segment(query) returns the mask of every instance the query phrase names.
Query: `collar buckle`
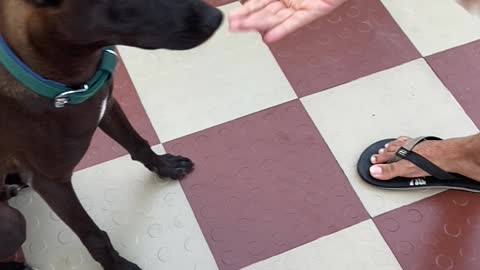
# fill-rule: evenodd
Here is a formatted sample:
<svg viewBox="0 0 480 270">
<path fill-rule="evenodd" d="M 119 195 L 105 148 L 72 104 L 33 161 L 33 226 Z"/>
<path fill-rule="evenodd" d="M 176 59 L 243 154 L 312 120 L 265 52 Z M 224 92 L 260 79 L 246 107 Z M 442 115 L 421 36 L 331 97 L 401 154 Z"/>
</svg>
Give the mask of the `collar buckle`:
<svg viewBox="0 0 480 270">
<path fill-rule="evenodd" d="M 56 96 L 54 99 L 55 108 L 61 108 L 65 107 L 65 105 L 69 104 L 70 100 L 70 95 L 75 94 L 81 93 L 85 92 L 89 90 L 89 86 L 85 84 L 82 89 L 73 90 L 64 92 Z"/>
</svg>

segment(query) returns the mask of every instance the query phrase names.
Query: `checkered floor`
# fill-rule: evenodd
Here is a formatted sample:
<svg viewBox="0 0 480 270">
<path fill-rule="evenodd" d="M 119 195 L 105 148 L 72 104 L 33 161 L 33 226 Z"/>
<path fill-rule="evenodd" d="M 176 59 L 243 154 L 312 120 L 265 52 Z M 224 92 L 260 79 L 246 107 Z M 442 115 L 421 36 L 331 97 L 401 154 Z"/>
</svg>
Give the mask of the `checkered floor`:
<svg viewBox="0 0 480 270">
<path fill-rule="evenodd" d="M 377 140 L 405 135 L 413 136 L 432 135 L 446 138 L 477 133 L 480 122 L 480 92 L 476 88 L 480 83 L 480 20 L 468 13 L 453 0 L 351 0 L 330 16 L 314 23 L 277 44 L 267 47 L 257 34 L 230 34 L 226 24 L 211 41 L 194 50 L 185 52 L 145 51 L 123 47 L 119 48 L 123 61 L 116 76 L 116 95 L 136 127 L 150 142 L 158 153 L 166 151 L 191 157 L 196 162 L 197 170 L 181 183 L 158 179 L 139 164 L 130 160 L 125 151 L 99 131 L 90 150 L 78 169 L 73 180 L 82 203 L 98 224 L 109 233 L 115 246 L 123 256 L 137 263 L 145 270 L 267 270 L 348 269 L 469 270 L 480 269 L 480 252 L 477 244 L 480 240 L 480 196 L 471 193 L 446 191 L 396 192 L 379 190 L 366 185 L 356 174 L 356 161 L 365 147 Z M 38 195 L 28 191 L 11 202 L 26 215 L 28 222 L 28 239 L 24 246 L 27 261 L 42 270 L 100 269 L 74 235 L 48 208 Z M 221 10 L 228 12 L 240 4 L 215 1 L 224 5 Z"/>
</svg>

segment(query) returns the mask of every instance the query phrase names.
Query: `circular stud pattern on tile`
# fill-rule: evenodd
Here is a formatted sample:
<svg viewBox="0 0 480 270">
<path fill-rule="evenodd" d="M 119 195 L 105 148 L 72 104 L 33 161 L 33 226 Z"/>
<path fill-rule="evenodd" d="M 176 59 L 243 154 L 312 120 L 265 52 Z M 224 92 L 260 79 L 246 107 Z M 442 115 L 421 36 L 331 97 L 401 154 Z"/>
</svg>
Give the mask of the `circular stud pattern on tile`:
<svg viewBox="0 0 480 270">
<path fill-rule="evenodd" d="M 304 197 L 306 202 L 310 203 L 309 204 L 318 206 L 319 205 L 325 205 L 326 200 L 322 195 L 322 194 L 314 192 L 308 192 Z"/>
<path fill-rule="evenodd" d="M 232 209 L 232 208 L 234 209 L 242 206 L 242 202 L 238 197 L 232 196 L 226 200 L 226 204 Z"/>
<path fill-rule="evenodd" d="M 37 267 L 39 268 L 34 268 L 32 269 L 45 270 L 56 270 L 56 268 L 53 264 L 49 263 L 46 265 L 44 264 L 36 266 Z"/>
<path fill-rule="evenodd" d="M 209 139 L 208 136 L 202 135 L 198 136 L 195 139 L 195 141 L 197 145 L 201 145 L 207 143 Z"/>
<path fill-rule="evenodd" d="M 277 142 L 281 144 L 287 145 L 292 143 L 292 141 L 289 134 L 288 133 L 283 131 L 280 131 L 275 134 L 276 143 Z"/>
<path fill-rule="evenodd" d="M 165 194 L 164 198 L 163 199 L 166 205 L 170 206 L 174 206 L 176 197 L 176 194 L 172 192 Z"/>
<path fill-rule="evenodd" d="M 214 185 L 217 187 L 224 189 L 224 188 L 228 188 L 230 185 L 231 177 L 230 177 L 223 175 L 216 175 L 213 180 Z"/>
<path fill-rule="evenodd" d="M 127 234 L 129 235 L 125 235 L 120 238 L 120 244 L 125 248 L 130 248 L 135 249 L 135 245 L 136 247 L 139 243 L 139 237 L 135 235 Z"/>
<path fill-rule="evenodd" d="M 236 159 L 243 153 L 243 149 L 238 147 L 231 147 L 227 149 L 227 155 L 228 155 L 230 159 Z"/>
<path fill-rule="evenodd" d="M 223 128 L 219 130 L 218 133 L 219 135 L 223 137 L 228 136 L 231 134 L 232 134 L 232 130 L 228 128 Z"/>
<path fill-rule="evenodd" d="M 267 146 L 269 145 L 269 142 L 264 139 L 257 139 L 252 143 L 251 147 L 253 152 L 258 153 L 256 152 L 261 153 L 265 151 L 263 150 L 267 151 L 269 150 Z"/>
<path fill-rule="evenodd" d="M 445 234 L 449 236 L 454 238 L 458 238 L 461 235 L 462 231 L 461 227 L 455 224 L 445 224 L 444 226 L 444 230 Z"/>
<path fill-rule="evenodd" d="M 274 233 L 271 238 L 272 241 L 275 245 L 280 246 L 285 246 L 283 245 L 287 244 L 287 240 L 283 237 L 283 234 L 279 233 Z"/>
<path fill-rule="evenodd" d="M 195 184 L 191 186 L 190 186 L 189 190 L 191 191 L 192 195 L 199 197 L 201 197 L 202 193 L 203 195 L 207 189 L 207 188 L 203 187 L 205 186 L 201 184 Z"/>
<path fill-rule="evenodd" d="M 431 246 L 438 246 L 438 245 L 440 242 L 434 233 L 430 232 L 422 232 L 420 238 L 420 240 L 423 244 Z"/>
<path fill-rule="evenodd" d="M 172 146 L 171 150 L 172 148 L 172 152 L 178 153 L 182 153 L 184 151 L 185 147 L 185 145 L 181 143 L 176 143 Z"/>
<path fill-rule="evenodd" d="M 360 10 L 359 8 L 355 6 L 351 6 L 347 12 L 347 16 L 351 18 L 355 18 L 359 16 L 360 14 Z"/>
<path fill-rule="evenodd" d="M 161 247 L 157 252 L 157 257 L 159 261 L 165 263 L 169 261 L 172 255 L 171 252 L 170 248 L 166 247 Z"/>
<path fill-rule="evenodd" d="M 266 159 L 264 160 L 263 160 L 261 164 L 261 168 L 267 171 L 273 171 L 274 167 L 275 169 L 276 162 L 274 160 L 270 159 Z"/>
<path fill-rule="evenodd" d="M 441 254 L 437 256 L 436 255 L 435 261 L 438 268 L 444 270 L 449 270 L 453 269 L 454 265 L 453 259 L 451 257 Z"/>
<path fill-rule="evenodd" d="M 250 222 L 249 220 L 245 218 L 242 218 L 237 221 L 237 225 L 238 231 L 243 232 L 247 232 L 249 228 Z"/>
<path fill-rule="evenodd" d="M 176 216 L 174 220 L 174 226 L 178 229 L 184 229 L 187 225 L 187 218 L 184 214 L 180 214 Z"/>
<path fill-rule="evenodd" d="M 57 234 L 57 240 L 60 244 L 65 245 L 67 245 L 75 241 L 75 237 L 73 233 L 70 229 L 64 229 Z"/>
<path fill-rule="evenodd" d="M 238 170 L 236 175 L 241 178 L 247 178 L 251 177 L 251 169 L 248 167 L 243 167 Z"/>
<path fill-rule="evenodd" d="M 262 119 L 265 121 L 269 122 L 275 120 L 276 116 L 276 114 L 272 112 L 265 114 Z"/>
<path fill-rule="evenodd" d="M 259 241 L 252 241 L 248 243 L 248 251 L 250 255 L 255 256 L 259 256 L 265 251 L 266 247 L 264 244 Z"/>
<path fill-rule="evenodd" d="M 330 16 L 329 16 L 327 20 L 330 23 L 335 24 L 340 23 L 343 19 L 341 15 L 334 14 Z"/>
<path fill-rule="evenodd" d="M 203 206 L 200 210 L 200 214 L 202 217 L 207 219 L 211 219 L 215 218 L 216 214 L 214 210 L 211 207 L 207 206 Z"/>
<path fill-rule="evenodd" d="M 469 203 L 468 199 L 464 198 L 456 198 L 452 200 L 452 203 L 456 205 L 464 207 L 468 205 Z"/>
<path fill-rule="evenodd" d="M 321 46 L 327 46 L 331 43 L 331 39 L 332 38 L 324 36 L 326 37 L 321 37 L 316 39 L 315 42 L 317 44 Z"/>
<path fill-rule="evenodd" d="M 403 255 L 413 255 L 414 251 L 414 246 L 412 243 L 405 241 L 400 241 L 397 246 L 397 250 Z"/>
<path fill-rule="evenodd" d="M 309 173 L 305 172 L 297 171 L 294 179 L 295 183 L 295 184 L 306 185 L 310 183 L 311 183 L 312 176 Z"/>
<path fill-rule="evenodd" d="M 411 209 L 409 210 L 408 211 L 408 220 L 413 223 L 420 223 L 423 219 L 423 214 L 419 211 L 415 209 Z"/>
<path fill-rule="evenodd" d="M 468 217 L 466 218 L 466 222 L 469 226 L 473 226 L 472 227 L 480 229 L 480 225 L 479 218 L 475 217 Z"/>
<path fill-rule="evenodd" d="M 372 24 L 370 22 L 366 21 L 364 22 L 363 22 L 358 26 L 357 31 L 363 33 L 371 32 L 373 28 Z"/>
<path fill-rule="evenodd" d="M 229 235 L 229 230 L 222 228 L 213 228 L 210 234 L 211 239 L 216 242 L 223 242 L 225 238 L 225 235 Z"/>
<path fill-rule="evenodd" d="M 30 242 L 29 249 L 32 254 L 36 254 L 44 252 L 47 248 L 48 246 L 46 241 L 44 240 L 38 240 L 40 241 L 36 241 L 31 243 Z"/>
<path fill-rule="evenodd" d="M 80 254 L 70 254 L 66 259 L 66 263 L 69 267 L 69 269 L 81 269 L 85 261 L 84 257 Z"/>
<path fill-rule="evenodd" d="M 224 251 L 222 255 L 221 260 L 225 265 L 236 265 L 237 256 L 236 255 L 232 250 L 226 250 L 228 251 Z"/>
<path fill-rule="evenodd" d="M 343 211 L 344 215 L 345 216 L 354 219 L 358 218 L 361 214 L 360 212 L 360 208 L 354 205 L 351 204 L 346 207 L 345 207 Z"/>
<path fill-rule="evenodd" d="M 161 237 L 164 231 L 164 227 L 162 224 L 156 223 L 154 224 L 152 224 L 149 226 L 147 231 L 149 236 L 152 238 L 157 238 Z"/>
<path fill-rule="evenodd" d="M 28 217 L 29 222 L 27 222 L 27 226 L 29 230 L 29 233 L 33 233 L 37 232 L 40 228 L 40 219 L 36 216 L 31 216 L 33 217 Z"/>
<path fill-rule="evenodd" d="M 266 223 L 270 223 L 274 221 L 274 212 L 272 210 L 268 210 L 268 209 L 264 211 L 263 210 L 262 218 L 261 216 L 262 221 Z"/>
<path fill-rule="evenodd" d="M 200 249 L 197 247 L 198 241 L 193 237 L 187 237 L 185 240 L 184 244 L 184 248 L 187 252 L 191 252 L 193 253 L 194 251 Z"/>
<path fill-rule="evenodd" d="M 119 226 L 126 225 L 128 222 L 128 215 L 127 215 L 124 213 L 117 211 L 112 213 L 112 219 L 113 223 Z"/>
<path fill-rule="evenodd" d="M 336 197 L 345 197 L 345 194 L 349 193 L 347 187 L 343 184 L 336 184 L 331 188 L 330 193 L 331 191 L 333 195 L 334 193 Z"/>
<path fill-rule="evenodd" d="M 395 232 L 399 230 L 400 229 L 400 225 L 395 219 L 391 218 L 387 219 L 386 219 L 383 224 L 387 231 L 391 232 Z"/>
</svg>

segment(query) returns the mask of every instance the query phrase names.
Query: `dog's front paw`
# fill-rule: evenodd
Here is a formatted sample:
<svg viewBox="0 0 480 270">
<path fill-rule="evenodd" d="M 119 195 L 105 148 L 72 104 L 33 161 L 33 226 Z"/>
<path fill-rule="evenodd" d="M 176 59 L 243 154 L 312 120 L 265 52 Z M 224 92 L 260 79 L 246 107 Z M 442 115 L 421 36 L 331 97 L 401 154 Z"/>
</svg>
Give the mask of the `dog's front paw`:
<svg viewBox="0 0 480 270">
<path fill-rule="evenodd" d="M 4 187 L 0 188 L 0 202 L 6 201 L 13 197 L 17 196 L 21 189 L 21 187 L 17 185 L 5 185 Z"/>
<path fill-rule="evenodd" d="M 118 263 L 117 263 L 110 269 L 113 270 L 142 270 L 140 267 L 135 264 L 128 261 L 122 258 L 122 260 Z M 109 268 L 108 270 L 110 270 Z"/>
<path fill-rule="evenodd" d="M 148 168 L 148 169 L 156 173 L 159 177 L 164 178 L 170 178 L 175 180 L 179 180 L 184 178 L 188 174 L 193 171 L 194 167 L 194 163 L 190 159 L 180 156 L 176 156 L 169 154 L 164 154 L 166 155 L 156 156 L 155 160 L 150 163 L 144 165 Z"/>
</svg>

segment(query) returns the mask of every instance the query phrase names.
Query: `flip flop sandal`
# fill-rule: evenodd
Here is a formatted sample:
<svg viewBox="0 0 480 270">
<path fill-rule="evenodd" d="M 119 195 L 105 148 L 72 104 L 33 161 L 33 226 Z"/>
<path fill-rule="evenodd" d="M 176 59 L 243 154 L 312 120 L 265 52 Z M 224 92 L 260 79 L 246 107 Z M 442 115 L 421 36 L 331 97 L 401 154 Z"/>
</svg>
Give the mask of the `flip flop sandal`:
<svg viewBox="0 0 480 270">
<path fill-rule="evenodd" d="M 420 155 L 412 151 L 419 143 L 429 140 L 443 140 L 438 137 L 421 137 L 410 140 L 402 147 L 398 150 L 395 157 L 391 159 L 388 163 L 392 163 L 397 162 L 403 159 L 411 162 L 432 176 L 413 178 L 398 177 L 390 180 L 379 180 L 370 175 L 370 168 L 373 164 L 371 162 L 371 156 L 378 153 L 380 149 L 386 147 L 384 145 L 397 139 L 388 139 L 377 142 L 368 147 L 361 155 L 357 165 L 357 170 L 362 179 L 371 185 L 384 189 L 401 190 L 424 189 L 431 188 L 464 190 L 474 192 L 480 192 L 480 182 L 471 179 L 459 174 L 448 173 Z"/>
</svg>

